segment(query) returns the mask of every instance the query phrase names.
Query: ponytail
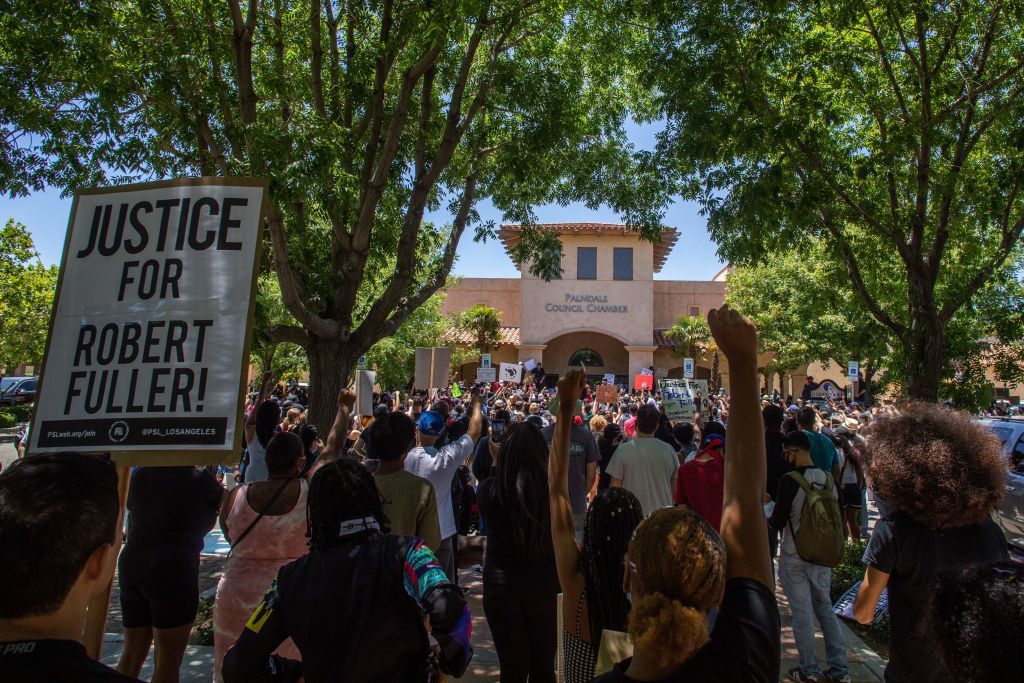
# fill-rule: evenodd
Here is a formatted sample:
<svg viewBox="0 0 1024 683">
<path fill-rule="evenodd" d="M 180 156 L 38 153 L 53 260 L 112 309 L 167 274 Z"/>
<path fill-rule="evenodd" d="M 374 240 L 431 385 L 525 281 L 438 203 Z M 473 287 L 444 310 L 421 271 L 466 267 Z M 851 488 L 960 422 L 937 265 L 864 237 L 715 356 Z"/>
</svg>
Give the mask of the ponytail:
<svg viewBox="0 0 1024 683">
<path fill-rule="evenodd" d="M 629 616 L 629 630 L 636 648 L 657 654 L 660 665 L 665 667 L 681 665 L 709 641 L 707 614 L 660 592 L 653 592 L 642 597 L 633 606 Z"/>
</svg>

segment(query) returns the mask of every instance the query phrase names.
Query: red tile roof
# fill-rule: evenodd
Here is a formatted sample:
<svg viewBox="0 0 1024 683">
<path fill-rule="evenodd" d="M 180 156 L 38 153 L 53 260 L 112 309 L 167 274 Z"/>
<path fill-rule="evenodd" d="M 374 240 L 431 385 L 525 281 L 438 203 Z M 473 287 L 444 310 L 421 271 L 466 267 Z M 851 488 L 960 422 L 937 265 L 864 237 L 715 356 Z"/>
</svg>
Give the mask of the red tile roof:
<svg viewBox="0 0 1024 683">
<path fill-rule="evenodd" d="M 499 345 L 519 346 L 520 342 L 520 327 L 503 326 L 500 331 Z M 448 338 L 449 343 L 466 346 L 473 346 L 477 340 L 469 330 L 453 330 L 453 335 Z M 675 348 L 667 334 L 669 330 L 666 328 L 653 330 L 654 343 L 658 346 L 664 348 Z"/>
<path fill-rule="evenodd" d="M 624 235 L 638 232 L 639 228 L 633 225 L 609 223 L 583 222 L 579 223 L 539 223 L 532 226 L 538 229 L 563 234 L 577 234 L 581 235 L 600 234 L 617 234 Z M 654 272 L 660 272 L 668 256 L 679 237 L 679 233 L 676 229 L 667 227 L 662 230 L 660 240 L 654 243 Z M 519 224 L 506 224 L 501 226 L 498 234 L 508 253 L 519 240 L 519 233 L 523 227 Z"/>
<path fill-rule="evenodd" d="M 520 327 L 502 326 L 499 331 L 499 340 L 498 345 L 505 345 L 518 346 L 520 343 Z M 475 336 L 470 330 L 458 329 L 452 332 L 448 339 L 449 343 L 460 345 L 469 346 L 475 345 L 476 341 Z"/>
</svg>

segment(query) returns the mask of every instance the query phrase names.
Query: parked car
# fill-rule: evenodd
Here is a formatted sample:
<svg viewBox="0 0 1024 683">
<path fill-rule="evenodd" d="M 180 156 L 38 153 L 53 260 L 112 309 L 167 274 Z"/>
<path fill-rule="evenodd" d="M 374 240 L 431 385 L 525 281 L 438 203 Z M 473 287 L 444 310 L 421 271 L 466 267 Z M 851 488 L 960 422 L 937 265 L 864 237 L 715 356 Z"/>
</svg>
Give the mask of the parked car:
<svg viewBox="0 0 1024 683">
<path fill-rule="evenodd" d="M 31 403 L 35 401 L 37 390 L 38 377 L 5 377 L 0 382 L 0 407 Z"/>
<path fill-rule="evenodd" d="M 990 429 L 1003 444 L 1003 451 L 1009 463 L 1004 500 L 996 520 L 1002 527 L 1009 543 L 1018 552 L 1024 554 L 1024 419 L 1007 417 L 1003 418 L 984 418 L 979 421 Z"/>
</svg>

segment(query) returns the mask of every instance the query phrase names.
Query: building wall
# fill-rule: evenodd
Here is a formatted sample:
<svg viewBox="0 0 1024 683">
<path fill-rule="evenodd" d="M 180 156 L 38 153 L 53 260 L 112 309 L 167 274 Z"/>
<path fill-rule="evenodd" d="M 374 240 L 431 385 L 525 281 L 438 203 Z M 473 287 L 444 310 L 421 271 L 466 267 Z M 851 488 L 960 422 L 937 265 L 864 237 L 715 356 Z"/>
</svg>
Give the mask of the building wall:
<svg viewBox="0 0 1024 683">
<path fill-rule="evenodd" d="M 525 344 L 544 344 L 567 331 L 585 330 L 611 335 L 627 345 L 650 345 L 652 341 L 653 301 L 651 294 L 653 271 L 653 245 L 630 235 L 603 235 L 598 238 L 592 235 L 563 235 L 563 279 L 546 282 L 530 274 L 526 265 L 522 269 L 521 341 Z M 577 249 L 581 246 L 597 246 L 597 279 L 576 281 Z M 633 280 L 613 280 L 613 250 L 616 246 L 633 248 Z"/>
<path fill-rule="evenodd" d="M 455 286 L 448 288 L 446 298 L 441 311 L 450 314 L 465 311 L 478 304 L 485 304 L 500 312 L 502 326 L 520 327 L 521 280 L 517 278 L 462 278 Z"/>
<path fill-rule="evenodd" d="M 692 315 L 693 309 L 705 318 L 710 309 L 719 307 L 724 303 L 726 287 L 725 281 L 700 281 L 660 280 L 653 283 L 654 316 L 653 328 L 660 329 L 672 327 L 678 317 Z"/>
</svg>

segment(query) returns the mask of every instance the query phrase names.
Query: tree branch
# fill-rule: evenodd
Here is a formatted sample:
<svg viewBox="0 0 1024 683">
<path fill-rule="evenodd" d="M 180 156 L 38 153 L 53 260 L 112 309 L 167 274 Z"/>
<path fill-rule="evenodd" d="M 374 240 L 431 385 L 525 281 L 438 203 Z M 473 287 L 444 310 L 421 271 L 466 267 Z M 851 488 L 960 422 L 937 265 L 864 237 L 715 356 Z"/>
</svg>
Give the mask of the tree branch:
<svg viewBox="0 0 1024 683">
<path fill-rule="evenodd" d="M 339 337 L 340 327 L 336 321 L 326 320 L 309 309 L 305 302 L 299 279 L 289 259 L 289 251 L 283 223 L 283 213 L 272 204 L 267 221 L 272 240 L 274 261 L 274 268 L 277 273 L 284 304 L 299 323 L 316 336 L 324 338 L 335 338 Z"/>
<path fill-rule="evenodd" d="M 310 35 L 311 55 L 310 70 L 313 107 L 319 116 L 326 118 L 327 116 L 323 87 L 322 71 L 323 53 L 321 30 L 321 13 L 320 0 L 309 0 L 310 14 Z"/>
<path fill-rule="evenodd" d="M 869 28 L 869 31 L 874 40 L 878 50 L 878 54 L 883 67 L 895 95 L 905 123 L 909 123 L 910 117 L 906 102 L 901 89 L 897 81 L 883 43 L 872 18 L 869 8 L 865 5 L 861 5 Z"/>
<path fill-rule="evenodd" d="M 272 341 L 276 343 L 291 343 L 306 347 L 310 340 L 308 333 L 303 328 L 290 325 L 275 325 L 268 330 L 268 334 Z"/>
</svg>

